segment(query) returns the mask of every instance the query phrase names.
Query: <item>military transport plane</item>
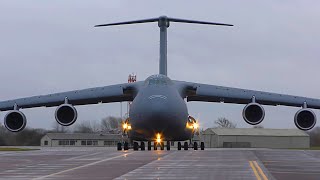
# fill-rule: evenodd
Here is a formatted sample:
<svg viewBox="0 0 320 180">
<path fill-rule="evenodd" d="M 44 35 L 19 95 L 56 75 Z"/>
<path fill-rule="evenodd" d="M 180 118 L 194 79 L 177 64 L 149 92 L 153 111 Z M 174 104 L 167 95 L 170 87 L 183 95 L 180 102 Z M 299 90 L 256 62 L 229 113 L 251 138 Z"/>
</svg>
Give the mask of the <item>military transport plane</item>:
<svg viewBox="0 0 320 180">
<path fill-rule="evenodd" d="M 123 127 L 127 132 L 130 138 L 135 141 L 132 147 L 136 150 L 139 148 L 144 151 L 145 147 L 144 141 L 148 141 L 148 149 L 151 150 L 151 142 L 154 142 L 154 148 L 158 142 L 162 148 L 167 140 L 166 148 L 170 149 L 170 141 L 183 141 L 191 139 L 193 134 L 198 127 L 197 121 L 192 117 L 188 113 L 186 101 L 222 102 L 226 103 L 245 104 L 242 114 L 244 121 L 252 125 L 257 125 L 263 121 L 265 114 L 264 108 L 261 105 L 279 105 L 301 107 L 294 117 L 295 126 L 302 130 L 310 130 L 316 125 L 316 115 L 311 109 L 320 109 L 320 100 L 316 99 L 280 94 L 258 91 L 242 89 L 190 82 L 171 80 L 167 75 L 167 30 L 171 22 L 191 23 L 198 24 L 229 26 L 234 26 L 229 24 L 180 19 L 163 16 L 157 18 L 107 24 L 95 25 L 98 27 L 142 23 L 157 22 L 160 29 L 160 53 L 159 74 L 152 75 L 144 81 L 106 86 L 38 96 L 23 98 L 0 102 L 0 111 L 9 111 L 4 118 L 4 125 L 9 131 L 16 132 L 23 130 L 26 125 L 26 116 L 19 109 L 23 108 L 46 107 L 58 106 L 55 112 L 55 118 L 60 125 L 67 126 L 73 125 L 77 118 L 77 112 L 74 106 L 79 105 L 128 101 L 132 101 L 128 119 L 124 122 Z M 128 142 L 118 144 L 118 149 L 121 150 L 122 146 L 127 150 L 129 147 Z M 179 142 L 178 149 L 184 148 L 188 148 L 188 142 L 183 145 Z M 197 141 L 189 146 L 198 149 Z M 204 143 L 201 141 L 200 149 L 204 149 Z"/>
</svg>

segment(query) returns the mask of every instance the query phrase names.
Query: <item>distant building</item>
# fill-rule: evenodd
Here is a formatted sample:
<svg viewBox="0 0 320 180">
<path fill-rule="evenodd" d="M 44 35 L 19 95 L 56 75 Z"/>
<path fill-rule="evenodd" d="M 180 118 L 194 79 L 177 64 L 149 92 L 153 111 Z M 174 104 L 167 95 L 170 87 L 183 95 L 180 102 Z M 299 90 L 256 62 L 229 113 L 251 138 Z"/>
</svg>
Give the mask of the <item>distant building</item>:
<svg viewBox="0 0 320 180">
<path fill-rule="evenodd" d="M 47 133 L 46 135 L 42 137 L 41 142 L 41 146 L 47 147 L 72 146 L 82 147 L 83 146 L 116 146 L 119 141 L 121 141 L 121 134 L 100 134 L 80 133 Z"/>
<path fill-rule="evenodd" d="M 205 144 L 206 149 L 210 147 L 213 148 L 310 148 L 310 138 L 308 134 L 303 131 L 296 129 L 274 129 L 252 128 L 233 128 L 229 129 L 225 128 L 209 128 L 203 132 L 201 137 Z"/>
</svg>

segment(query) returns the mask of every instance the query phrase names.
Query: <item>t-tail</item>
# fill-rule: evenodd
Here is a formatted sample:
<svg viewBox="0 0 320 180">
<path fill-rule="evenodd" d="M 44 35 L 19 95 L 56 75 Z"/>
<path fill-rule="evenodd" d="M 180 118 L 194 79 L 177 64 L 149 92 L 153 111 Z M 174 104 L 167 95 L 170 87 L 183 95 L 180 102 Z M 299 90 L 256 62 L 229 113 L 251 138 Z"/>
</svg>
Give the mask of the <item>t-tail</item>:
<svg viewBox="0 0 320 180">
<path fill-rule="evenodd" d="M 95 27 L 110 26 L 118 25 L 135 24 L 141 23 L 158 22 L 158 25 L 160 29 L 160 53 L 159 70 L 159 74 L 166 75 L 167 77 L 167 29 L 169 26 L 171 21 L 172 22 L 188 23 L 199 24 L 213 25 L 230 26 L 234 26 L 230 24 L 218 23 L 201 21 L 191 20 L 182 19 L 172 18 L 165 16 L 160 16 L 159 18 L 155 18 L 139 20 L 130 21 L 114 23 L 96 25 Z"/>
</svg>

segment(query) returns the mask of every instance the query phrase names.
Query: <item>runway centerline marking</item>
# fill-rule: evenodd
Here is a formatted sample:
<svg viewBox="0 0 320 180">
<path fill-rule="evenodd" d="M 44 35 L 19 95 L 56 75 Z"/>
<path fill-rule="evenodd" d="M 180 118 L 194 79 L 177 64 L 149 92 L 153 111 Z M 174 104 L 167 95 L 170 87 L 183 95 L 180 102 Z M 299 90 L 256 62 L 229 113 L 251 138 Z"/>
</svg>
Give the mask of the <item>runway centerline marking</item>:
<svg viewBox="0 0 320 180">
<path fill-rule="evenodd" d="M 95 152 L 97 153 L 90 154 L 86 154 L 78 156 L 76 156 L 71 158 L 65 159 L 68 160 L 74 160 L 79 159 L 84 157 L 93 156 L 95 155 L 105 153 L 103 152 Z"/>
<path fill-rule="evenodd" d="M 249 163 L 257 179 L 257 180 L 261 180 L 261 179 L 255 167 L 256 166 L 254 166 L 252 161 L 249 161 Z"/>
<path fill-rule="evenodd" d="M 86 167 L 93 166 L 91 165 L 99 164 L 99 163 L 111 160 L 122 157 L 127 157 L 127 155 L 134 153 L 132 152 L 130 153 L 128 153 L 117 156 L 104 159 L 103 159 L 99 161 L 94 162 L 87 164 L 76 167 L 69 169 L 58 172 L 51 174 L 39 177 L 32 179 L 33 180 L 39 180 L 43 179 L 57 175 L 67 172 L 73 171 L 79 169 Z"/>
</svg>

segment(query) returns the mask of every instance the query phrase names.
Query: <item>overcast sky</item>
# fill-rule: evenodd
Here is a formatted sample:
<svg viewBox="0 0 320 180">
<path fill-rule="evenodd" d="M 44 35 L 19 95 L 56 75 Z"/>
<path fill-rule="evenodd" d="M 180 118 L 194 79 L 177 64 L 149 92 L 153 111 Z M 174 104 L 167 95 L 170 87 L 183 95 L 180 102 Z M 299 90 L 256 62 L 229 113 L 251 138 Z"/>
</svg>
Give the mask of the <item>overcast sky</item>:
<svg viewBox="0 0 320 180">
<path fill-rule="evenodd" d="M 317 98 L 320 98 L 319 70 L 320 66 L 320 20 L 319 1 L 284 0 L 262 1 L 191 1 L 137 1 L 127 0 L 75 1 L 57 0 L 53 1 L 1 0 L 0 6 L 0 101 L 43 94 L 108 85 L 126 82 L 129 74 L 133 72 L 137 74 L 138 80 L 144 80 L 150 75 L 158 73 L 159 44 L 159 29 L 156 23 L 100 28 L 92 28 L 97 24 L 156 17 L 163 15 L 180 18 L 235 24 L 234 27 L 213 26 L 171 23 L 168 32 L 168 76 L 172 79 L 266 91 Z M 240 127 L 251 127 L 243 121 L 241 114 L 244 105 L 238 105 L 214 103 L 188 102 L 189 114 L 199 118 L 202 127 L 210 127 L 218 117 L 225 117 L 236 123 Z M 293 116 L 299 108 L 285 107 L 266 107 L 266 116 L 261 125 L 270 128 L 294 128 Z M 98 121 L 107 115 L 120 116 L 120 103 L 113 103 L 77 107 L 79 114 L 78 123 L 85 120 Z M 54 121 L 54 108 L 36 108 L 22 111 L 27 115 L 29 127 L 50 129 Z M 0 112 L 0 117 L 2 120 L 6 112 Z M 123 102 L 123 112 L 127 108 Z M 320 113 L 316 110 L 318 117 Z"/>
</svg>

